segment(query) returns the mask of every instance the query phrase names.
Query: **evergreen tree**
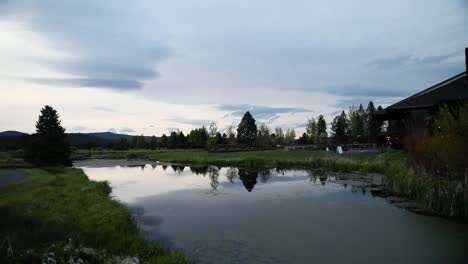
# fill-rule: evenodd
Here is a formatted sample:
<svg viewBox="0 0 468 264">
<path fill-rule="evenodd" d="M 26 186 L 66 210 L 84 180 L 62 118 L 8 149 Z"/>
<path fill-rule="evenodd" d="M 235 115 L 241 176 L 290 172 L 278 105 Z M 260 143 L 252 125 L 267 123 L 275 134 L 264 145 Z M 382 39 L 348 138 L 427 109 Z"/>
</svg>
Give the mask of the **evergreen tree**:
<svg viewBox="0 0 468 264">
<path fill-rule="evenodd" d="M 304 145 L 308 144 L 309 140 L 309 136 L 305 133 L 303 133 L 301 137 L 298 140 L 298 144 L 303 145 Z"/>
<path fill-rule="evenodd" d="M 136 140 L 135 148 L 140 149 L 145 149 L 147 145 L 146 142 L 146 140 L 143 134 L 139 136 L 135 136 Z"/>
<path fill-rule="evenodd" d="M 377 139 L 381 131 L 381 121 L 377 120 L 373 115 L 376 111 L 375 107 L 372 101 L 370 101 L 367 108 L 367 133 L 368 141 L 371 142 L 376 142 Z"/>
<path fill-rule="evenodd" d="M 363 142 L 363 139 L 365 139 L 365 118 L 366 118 L 364 109 L 362 105 L 362 103 L 358 108 L 354 106 L 351 106 L 349 110 L 350 133 L 354 140 L 358 142 Z"/>
<path fill-rule="evenodd" d="M 178 139 L 177 132 L 173 131 L 170 134 L 169 138 L 168 136 L 168 148 L 173 149 L 175 149 L 177 145 L 178 141 Z"/>
<path fill-rule="evenodd" d="M 153 135 L 150 140 L 149 147 L 149 148 L 153 150 L 156 149 L 158 141 L 157 143 L 157 139 L 156 136 Z"/>
<path fill-rule="evenodd" d="M 223 145 L 223 140 L 222 136 L 220 132 L 217 132 L 214 138 L 214 145 L 219 146 L 219 145 Z"/>
<path fill-rule="evenodd" d="M 130 145 L 127 139 L 125 138 L 119 138 L 119 139 L 113 146 L 114 149 L 117 150 L 128 150 L 130 147 Z"/>
<path fill-rule="evenodd" d="M 237 131 L 237 140 L 239 143 L 249 147 L 254 146 L 257 134 L 257 127 L 254 119 L 248 110 L 244 115 L 241 121 L 238 126 Z"/>
<path fill-rule="evenodd" d="M 340 143 L 338 144 L 344 143 L 349 131 L 348 122 L 346 114 L 343 110 L 342 113 L 334 118 L 334 119 L 332 123 L 331 129 L 336 139 L 337 143 Z"/>
<path fill-rule="evenodd" d="M 323 115 L 321 115 L 318 117 L 317 126 L 317 136 L 322 137 L 327 137 L 327 127 L 325 119 Z"/>
<path fill-rule="evenodd" d="M 57 111 L 50 106 L 46 105 L 42 110 L 38 120 L 36 123 L 36 133 L 32 135 L 31 141 L 25 149 L 25 160 L 34 164 L 42 166 L 65 165 L 71 165 L 70 154 L 70 148 L 68 143 L 65 139 L 65 130 L 61 125 Z"/>
<path fill-rule="evenodd" d="M 228 137 L 226 133 L 223 133 L 222 136 L 222 143 L 225 147 L 228 143 Z"/>
<path fill-rule="evenodd" d="M 168 148 L 168 138 L 164 133 L 161 138 L 161 142 L 160 143 L 162 148 Z"/>
<path fill-rule="evenodd" d="M 177 148 L 185 148 L 187 145 L 186 138 L 183 132 L 181 130 L 178 135 L 177 146 Z"/>
</svg>

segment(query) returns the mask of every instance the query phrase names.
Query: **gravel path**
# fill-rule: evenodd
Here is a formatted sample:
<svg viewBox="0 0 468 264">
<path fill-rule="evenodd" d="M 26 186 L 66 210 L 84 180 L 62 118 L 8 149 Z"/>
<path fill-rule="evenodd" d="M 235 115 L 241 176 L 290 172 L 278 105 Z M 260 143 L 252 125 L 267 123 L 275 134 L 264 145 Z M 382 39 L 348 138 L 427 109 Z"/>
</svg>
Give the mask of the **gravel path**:
<svg viewBox="0 0 468 264">
<path fill-rule="evenodd" d="M 25 171 L 12 169 L 0 169 L 0 187 L 3 186 L 14 183 L 21 180 L 26 177 L 29 176 L 29 173 Z"/>
</svg>

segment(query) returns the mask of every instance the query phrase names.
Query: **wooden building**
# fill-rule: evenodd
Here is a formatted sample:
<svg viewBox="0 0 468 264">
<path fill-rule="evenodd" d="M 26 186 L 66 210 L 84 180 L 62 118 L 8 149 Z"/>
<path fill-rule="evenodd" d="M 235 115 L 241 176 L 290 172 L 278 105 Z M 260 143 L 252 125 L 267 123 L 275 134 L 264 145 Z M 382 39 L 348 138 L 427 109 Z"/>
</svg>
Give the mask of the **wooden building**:
<svg viewBox="0 0 468 264">
<path fill-rule="evenodd" d="M 468 69 L 468 48 L 466 48 L 465 53 L 466 71 L 459 74 L 437 84 L 398 102 L 388 107 L 382 111 L 376 112 L 375 116 L 388 122 L 387 132 L 389 141 L 394 147 L 400 147 L 412 141 L 421 139 L 431 134 L 432 129 L 433 119 L 439 107 L 444 104 L 450 107 L 455 107 L 468 102 L 468 79 L 467 75 Z"/>
</svg>

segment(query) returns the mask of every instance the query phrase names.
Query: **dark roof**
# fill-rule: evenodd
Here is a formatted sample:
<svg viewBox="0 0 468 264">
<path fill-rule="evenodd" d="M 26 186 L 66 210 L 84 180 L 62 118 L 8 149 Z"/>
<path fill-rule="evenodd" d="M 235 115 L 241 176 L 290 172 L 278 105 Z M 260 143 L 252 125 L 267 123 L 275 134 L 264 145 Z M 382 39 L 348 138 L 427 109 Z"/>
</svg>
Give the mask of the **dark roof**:
<svg viewBox="0 0 468 264">
<path fill-rule="evenodd" d="M 413 95 L 394 104 L 386 108 L 387 111 L 398 110 L 402 109 L 425 108 L 429 108 L 440 103 L 445 101 L 468 100 L 468 86 L 466 82 L 468 81 L 467 75 L 466 71 L 462 73 L 457 75 L 433 86 Z"/>
</svg>

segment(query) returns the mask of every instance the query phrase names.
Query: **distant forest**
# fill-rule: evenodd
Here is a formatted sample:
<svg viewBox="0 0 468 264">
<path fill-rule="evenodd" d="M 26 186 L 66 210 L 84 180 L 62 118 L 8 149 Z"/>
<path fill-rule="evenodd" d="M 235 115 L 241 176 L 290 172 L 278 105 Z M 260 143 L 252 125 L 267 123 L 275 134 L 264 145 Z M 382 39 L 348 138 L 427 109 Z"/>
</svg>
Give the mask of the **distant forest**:
<svg viewBox="0 0 468 264">
<path fill-rule="evenodd" d="M 198 149 L 202 148 L 211 149 L 244 149 L 249 148 L 262 149 L 274 148 L 278 146 L 297 145 L 330 145 L 360 143 L 385 143 L 385 124 L 373 116 L 374 112 L 382 110 L 381 106 L 375 107 L 371 100 L 366 108 L 362 105 L 349 107 L 347 112 L 343 111 L 328 124 L 323 115 L 307 120 L 306 131 L 301 135 L 296 135 L 295 129 L 283 129 L 279 127 L 272 129 L 264 122 L 257 124 L 255 119 L 250 112 L 246 112 L 237 127 L 231 126 L 223 132 L 219 131 L 216 123 L 212 123 L 207 127 L 203 126 L 192 130 L 187 135 L 180 131 L 172 131 L 169 135 L 164 134 L 159 137 L 139 135 L 133 136 L 108 132 L 98 133 L 66 133 L 66 140 L 73 148 L 82 149 L 94 149 L 105 148 L 118 150 L 137 149 L 182 149 L 191 148 Z M 20 149 L 29 142 L 30 135 L 12 131 L 0 133 L 0 149 Z"/>
</svg>

